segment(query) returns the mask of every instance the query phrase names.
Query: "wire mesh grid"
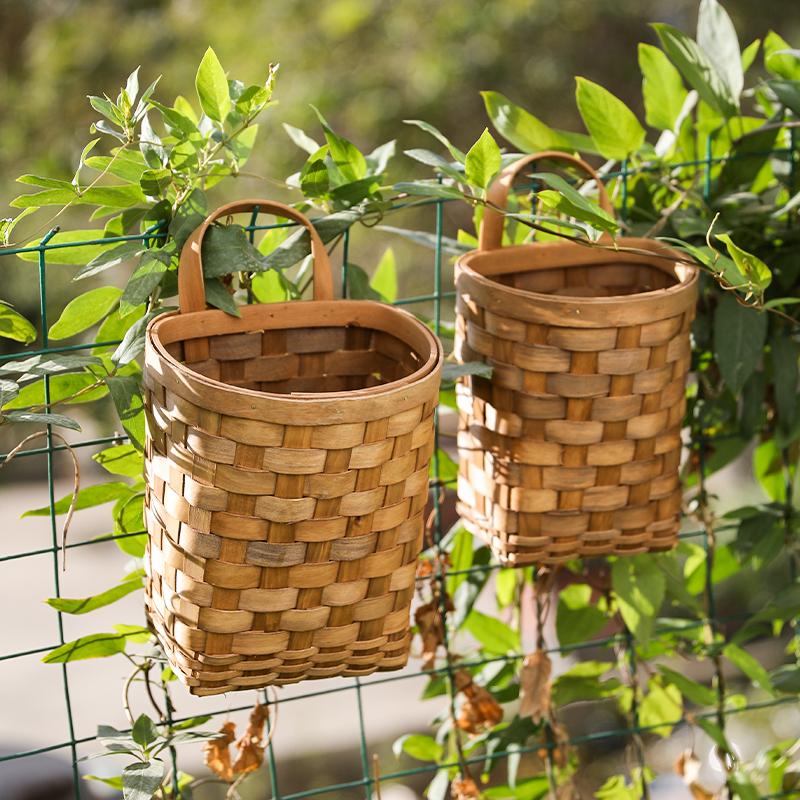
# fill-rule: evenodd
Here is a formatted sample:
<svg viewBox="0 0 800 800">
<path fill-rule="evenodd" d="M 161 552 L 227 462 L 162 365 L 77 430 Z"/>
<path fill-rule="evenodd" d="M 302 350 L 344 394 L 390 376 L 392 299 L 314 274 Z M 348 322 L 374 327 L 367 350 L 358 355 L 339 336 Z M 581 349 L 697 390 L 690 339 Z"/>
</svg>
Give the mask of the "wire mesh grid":
<svg viewBox="0 0 800 800">
<path fill-rule="evenodd" d="M 282 791 L 277 759 L 271 740 L 266 751 L 269 783 L 273 800 L 296 800 L 314 796 L 363 796 L 370 800 L 375 796 L 377 783 L 425 775 L 432 777 L 437 770 L 460 766 L 460 762 L 429 764 L 394 770 L 384 767 L 378 776 L 370 757 L 372 748 L 365 724 L 365 689 L 407 682 L 419 677 L 446 676 L 449 703 L 455 703 L 454 669 L 451 663 L 425 671 L 415 668 L 413 657 L 411 666 L 400 672 L 379 677 L 340 679 L 316 689 L 308 682 L 306 691 L 279 700 L 281 707 L 300 700 L 320 701 L 330 694 L 349 693 L 358 730 L 360 772 L 350 780 L 291 792 Z M 53 228 L 33 246 L 0 249 L 0 256 L 36 254 L 39 301 L 40 348 L 23 352 L 27 356 L 91 350 L 116 345 L 118 341 L 52 346 L 48 338 L 47 288 L 48 254 L 56 249 L 135 241 L 146 244 L 158 236 L 156 228 L 140 234 L 71 242 L 51 242 L 58 229 Z M 43 456 L 46 464 L 50 546 L 0 556 L 0 563 L 49 555 L 52 560 L 52 586 L 55 598 L 61 596 L 62 558 L 67 551 L 96 545 L 105 541 L 140 535 L 140 531 L 63 544 L 60 540 L 56 513 L 54 456 L 68 448 L 56 442 L 51 426 L 47 426 L 44 446 L 25 448 L 17 457 Z M 2 764 L 51 752 L 68 752 L 72 767 L 74 800 L 81 800 L 81 778 L 78 766 L 78 747 L 96 740 L 95 736 L 77 736 L 69 663 L 64 663 L 52 668 L 52 680 L 60 682 L 68 725 L 63 732 L 47 729 L 52 742 L 35 748 L 0 754 L 0 788 L 3 784 Z M 407 306 L 426 304 L 433 309 L 432 328 L 439 336 L 447 317 L 451 316 L 455 292 L 443 288 L 442 275 L 446 256 L 444 244 L 444 204 L 452 201 L 436 199 L 418 204 L 432 208 L 435 243 L 432 262 L 432 288 L 431 293 L 399 298 L 395 304 Z M 792 185 L 797 171 L 797 143 L 793 134 L 788 147 L 724 158 L 713 157 L 710 137 L 704 159 L 670 164 L 670 168 L 702 171 L 704 197 L 710 197 L 712 167 L 731 158 L 751 158 L 768 155 L 788 160 Z M 644 751 L 637 738 L 666 724 L 641 725 L 634 699 L 630 725 L 614 726 L 569 738 L 569 744 L 578 746 L 619 739 L 632 741 L 640 766 L 645 767 Z M 564 646 L 545 647 L 546 653 L 564 655 L 594 648 L 626 647 L 631 672 L 637 672 L 637 657 L 629 631 Z M 442 489 L 446 488 L 439 465 L 439 426 L 437 421 L 430 494 L 433 519 L 434 551 L 442 555 Z M 727 717 L 799 702 L 797 697 L 789 696 L 754 702 L 739 707 L 693 712 L 693 719 L 712 719 L 724 730 Z M 694 622 L 699 627 L 709 623 L 716 630 L 723 624 L 743 619 L 743 615 L 723 617 L 716 612 L 712 557 L 706 560 L 705 591 L 710 601 L 709 619 Z M 43 654 L 65 642 L 62 612 L 57 612 L 57 640 L 43 647 L 0 654 L 0 682 L 4 662 Z M 648 167 L 631 168 L 624 161 L 619 171 L 606 174 L 604 180 L 619 179 L 620 217 L 625 220 L 629 199 L 629 179 Z M 550 739 L 494 753 L 492 761 L 556 748 L 555 742 Z M 70 442 L 70 448 L 93 448 L 127 440 L 117 432 Z M 441 590 L 440 603 L 443 617 L 448 613 L 443 559 L 438 559 L 435 574 L 417 581 L 436 581 Z M 480 667 L 494 662 L 521 663 L 525 653 L 518 653 L 457 663 L 459 667 Z M 709 439 L 702 435 L 692 443 L 699 457 L 700 492 L 707 472 L 704 456 Z M 252 707 L 248 704 L 237 705 L 231 697 L 226 707 L 203 708 L 203 713 L 217 718 Z M 348 295 L 349 231 L 342 241 L 342 295 Z M 680 539 L 698 541 L 709 553 L 709 536 L 705 529 L 682 531 Z M 246 228 L 253 242 L 256 233 L 280 226 L 258 224 L 256 208 Z M 502 569 L 495 563 L 446 572 L 450 576 Z M 485 762 L 485 754 L 467 755 L 464 760 L 469 765 Z M 764 796 L 770 798 L 800 797 L 796 789 Z M 45 406 L 50 403 L 50 378 L 43 377 Z M 190 717 L 172 716 L 169 702 L 166 707 L 170 723 L 178 723 Z M 792 510 L 791 486 L 787 486 L 787 523 Z M 173 749 L 174 795 L 180 797 Z M 715 534 L 733 530 L 734 525 L 717 525 Z M 786 583 L 796 583 L 791 561 Z M 24 354 L 0 354 L 0 363 Z M 669 723 L 676 726 L 687 721 L 685 714 Z M 272 700 L 264 691 L 262 702 L 270 704 Z M 0 454 L 0 464 L 9 453 Z M 642 786 L 642 797 L 650 796 Z"/>
</svg>

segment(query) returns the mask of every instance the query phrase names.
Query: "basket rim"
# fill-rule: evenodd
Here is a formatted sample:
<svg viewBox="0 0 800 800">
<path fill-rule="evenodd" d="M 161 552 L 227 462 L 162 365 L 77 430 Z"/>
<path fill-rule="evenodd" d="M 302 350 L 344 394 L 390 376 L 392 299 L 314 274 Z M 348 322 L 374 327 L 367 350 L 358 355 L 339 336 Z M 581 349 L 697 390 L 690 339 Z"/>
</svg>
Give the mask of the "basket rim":
<svg viewBox="0 0 800 800">
<path fill-rule="evenodd" d="M 194 380 L 213 389 L 235 394 L 244 398 L 260 398 L 292 404 L 303 405 L 316 401 L 351 400 L 373 398 L 421 383 L 433 373 L 440 373 L 444 357 L 441 342 L 425 325 L 409 312 L 391 305 L 367 300 L 334 299 L 330 300 L 296 300 L 283 303 L 256 303 L 238 307 L 242 317 L 233 317 L 220 309 L 208 309 L 201 311 L 184 313 L 172 311 L 161 314 L 150 321 L 146 328 L 146 345 L 155 349 L 159 357 L 172 366 L 178 372 L 189 372 Z M 301 304 L 313 304 L 320 312 L 326 308 L 344 311 L 349 307 L 355 310 L 374 310 L 390 316 L 394 315 L 413 327 L 429 344 L 430 352 L 424 364 L 408 376 L 379 385 L 362 389 L 334 392 L 304 392 L 282 393 L 248 389 L 210 378 L 192 369 L 171 355 L 159 336 L 158 328 L 183 318 L 202 314 L 207 319 L 247 322 L 256 321 L 264 314 L 277 315 L 288 306 L 296 307 Z M 347 323 L 333 323 L 322 315 L 311 315 L 302 323 L 308 327 L 346 327 Z M 384 331 L 398 338 L 411 349 L 417 350 L 387 325 Z M 357 327 L 370 327 L 367 325 L 353 323 Z M 254 331 L 265 327 L 256 325 Z M 184 338 L 173 341 L 186 341 L 190 339 Z M 228 333 L 246 332 L 233 330 Z"/>
<path fill-rule="evenodd" d="M 616 242 L 653 252 L 651 259 L 665 255 L 677 258 L 674 262 L 665 260 L 651 261 L 646 254 L 616 252 L 608 249 L 595 249 L 590 245 L 584 245 L 572 242 L 550 242 L 528 243 L 504 247 L 497 250 L 473 250 L 457 258 L 457 267 L 481 283 L 515 297 L 533 299 L 549 305 L 593 306 L 597 307 L 627 305 L 681 294 L 695 290 L 699 277 L 699 270 L 696 266 L 679 262 L 680 254 L 674 249 L 655 240 L 641 237 L 619 237 Z M 473 266 L 474 261 L 505 255 L 517 256 L 525 252 L 535 251 L 541 255 L 555 250 L 576 249 L 598 257 L 573 266 L 589 267 L 602 265 L 614 260 L 635 264 L 639 262 L 649 263 L 676 278 L 677 282 L 673 286 L 628 294 L 622 294 L 599 297 L 590 297 L 540 292 L 501 284 L 494 275 L 488 275 Z M 522 272 L 532 272 L 556 267 L 543 266 L 518 270 Z"/>
</svg>

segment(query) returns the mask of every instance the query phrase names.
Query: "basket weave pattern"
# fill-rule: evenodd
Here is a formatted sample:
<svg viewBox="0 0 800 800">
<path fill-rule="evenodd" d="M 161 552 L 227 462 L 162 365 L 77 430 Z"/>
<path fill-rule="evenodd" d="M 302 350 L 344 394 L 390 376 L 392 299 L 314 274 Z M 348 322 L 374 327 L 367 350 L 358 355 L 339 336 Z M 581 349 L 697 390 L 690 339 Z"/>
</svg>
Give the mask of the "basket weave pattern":
<svg viewBox="0 0 800 800">
<path fill-rule="evenodd" d="M 643 253 L 611 253 L 578 245 L 547 243 L 473 252 L 461 259 L 456 269 L 457 301 L 456 356 L 462 361 L 482 361 L 493 368 L 492 378 L 465 377 L 458 386 L 460 471 L 458 484 L 459 508 L 468 528 L 484 538 L 504 564 L 557 563 L 579 556 L 634 553 L 672 548 L 678 533 L 681 496 L 678 474 L 686 377 L 690 363 L 689 333 L 695 305 L 696 276 L 669 261 L 669 250 L 649 240 L 624 239 L 620 242 Z"/>
<path fill-rule="evenodd" d="M 216 311 L 163 315 L 150 324 L 145 373 L 148 438 L 146 448 L 147 614 L 176 671 L 194 694 L 202 695 L 338 675 L 361 675 L 405 665 L 409 648 L 409 611 L 422 536 L 441 359 L 437 341 L 409 314 L 377 304 L 355 301 L 309 302 L 244 307 L 238 320 Z"/>
</svg>

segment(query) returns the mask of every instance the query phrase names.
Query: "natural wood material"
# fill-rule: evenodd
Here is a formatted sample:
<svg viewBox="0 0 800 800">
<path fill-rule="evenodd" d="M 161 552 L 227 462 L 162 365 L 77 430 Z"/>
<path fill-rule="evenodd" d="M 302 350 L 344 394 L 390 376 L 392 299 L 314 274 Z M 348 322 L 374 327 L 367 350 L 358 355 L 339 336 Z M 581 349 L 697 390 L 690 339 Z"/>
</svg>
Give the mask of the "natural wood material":
<svg viewBox="0 0 800 800">
<path fill-rule="evenodd" d="M 621 555 L 670 549 L 677 540 L 681 495 L 678 478 L 685 385 L 690 362 L 689 334 L 697 297 L 697 270 L 678 263 L 678 253 L 653 240 L 619 237 L 616 243 L 634 253 L 556 241 L 501 248 L 503 214 L 490 208 L 484 214 L 479 249 L 461 257 L 456 266 L 457 310 L 456 355 L 462 362 L 481 361 L 493 368 L 492 378 L 465 376 L 457 388 L 460 423 L 459 509 L 469 529 L 484 538 L 504 565 L 560 563 L 578 556 Z M 602 208 L 613 209 L 601 181 L 589 166 L 571 156 L 549 152 L 526 157 L 507 168 L 489 190 L 488 202 L 503 209 L 515 177 L 531 162 L 546 158 L 569 161 L 596 179 Z"/>
<path fill-rule="evenodd" d="M 179 312 L 158 316 L 147 328 L 145 378 L 148 431 L 145 459 L 147 485 L 145 509 L 148 532 L 146 596 L 148 617 L 178 675 L 195 695 L 207 695 L 338 675 L 360 675 L 403 667 L 410 651 L 409 611 L 421 541 L 442 360 L 441 344 L 422 323 L 400 309 L 372 302 L 333 300 L 329 256 L 309 221 L 292 208 L 256 199 L 216 210 L 185 244 L 179 269 Z M 311 233 L 314 258 L 314 301 L 242 306 L 240 318 L 205 308 L 201 256 L 202 234 L 215 219 L 254 208 L 301 222 Z"/>
</svg>

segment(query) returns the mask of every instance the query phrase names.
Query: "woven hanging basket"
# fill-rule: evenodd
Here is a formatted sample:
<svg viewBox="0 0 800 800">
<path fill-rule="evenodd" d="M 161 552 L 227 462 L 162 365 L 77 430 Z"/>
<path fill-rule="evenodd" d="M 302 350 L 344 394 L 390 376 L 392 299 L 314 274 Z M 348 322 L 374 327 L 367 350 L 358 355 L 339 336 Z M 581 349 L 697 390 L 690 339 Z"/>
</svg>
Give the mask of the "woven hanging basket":
<svg viewBox="0 0 800 800">
<path fill-rule="evenodd" d="M 403 667 L 410 651 L 409 612 L 422 536 L 442 355 L 440 343 L 423 324 L 402 310 L 374 302 L 332 299 L 331 267 L 323 243 L 307 218 L 288 206 L 256 199 L 218 208 L 191 236 L 182 250 L 179 271 L 179 312 L 160 315 L 148 325 L 144 373 L 148 427 L 145 460 L 147 486 L 145 508 L 148 533 L 146 599 L 148 617 L 174 669 L 193 694 L 205 695 L 340 675 L 360 675 Z M 314 301 L 244 306 L 239 318 L 206 307 L 200 253 L 204 233 L 216 219 L 255 208 L 300 222 L 310 232 L 314 262 Z"/>
<path fill-rule="evenodd" d="M 456 266 L 457 310 L 456 356 L 462 361 L 482 361 L 494 368 L 491 378 L 467 377 L 458 386 L 460 472 L 458 490 L 460 511 L 468 528 L 485 539 L 504 565 L 559 563 L 578 556 L 620 555 L 670 549 L 676 542 L 682 500 L 678 474 L 686 377 L 690 362 L 689 332 L 697 297 L 697 270 L 677 262 L 680 255 L 655 240 L 619 237 L 615 243 L 629 252 L 616 252 L 607 236 L 604 248 L 554 241 L 502 248 L 503 214 L 486 207 L 477 249 L 461 257 Z M 602 208 L 613 215 L 613 207 L 598 176 L 586 163 L 563 153 L 545 152 L 521 159 L 503 171 L 488 192 L 488 203 L 503 209 L 515 177 L 531 162 L 547 158 L 569 162 L 596 179 Z"/>
</svg>

